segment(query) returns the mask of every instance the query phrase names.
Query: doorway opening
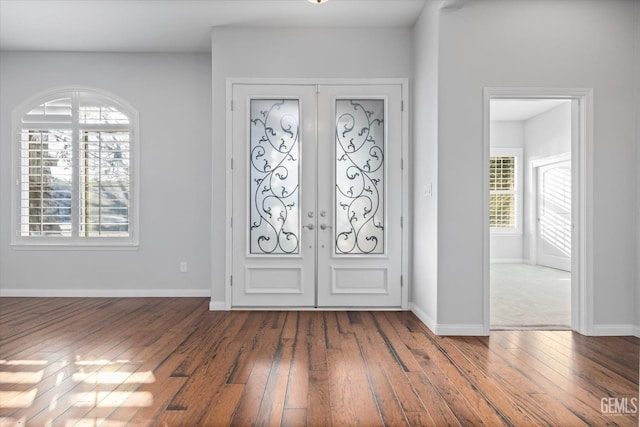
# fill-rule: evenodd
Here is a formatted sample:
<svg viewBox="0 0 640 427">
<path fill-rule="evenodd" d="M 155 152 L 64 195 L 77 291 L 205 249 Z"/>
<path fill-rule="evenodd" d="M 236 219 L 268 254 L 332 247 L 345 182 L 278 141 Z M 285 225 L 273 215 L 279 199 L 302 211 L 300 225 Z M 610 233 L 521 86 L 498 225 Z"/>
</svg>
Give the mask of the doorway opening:
<svg viewBox="0 0 640 427">
<path fill-rule="evenodd" d="M 580 261 L 572 256 L 580 241 L 573 230 L 580 215 L 580 203 L 575 188 L 579 187 L 580 179 L 579 167 L 574 167 L 574 158 L 584 140 L 584 136 L 580 134 L 580 99 L 570 96 L 496 96 L 487 98 L 488 105 L 486 142 L 488 162 L 487 169 L 488 203 L 487 274 L 485 279 L 489 297 L 486 320 L 490 329 L 536 329 L 559 330 L 576 328 L 574 319 L 578 318 L 578 301 L 580 286 L 579 275 L 573 271 Z"/>
</svg>

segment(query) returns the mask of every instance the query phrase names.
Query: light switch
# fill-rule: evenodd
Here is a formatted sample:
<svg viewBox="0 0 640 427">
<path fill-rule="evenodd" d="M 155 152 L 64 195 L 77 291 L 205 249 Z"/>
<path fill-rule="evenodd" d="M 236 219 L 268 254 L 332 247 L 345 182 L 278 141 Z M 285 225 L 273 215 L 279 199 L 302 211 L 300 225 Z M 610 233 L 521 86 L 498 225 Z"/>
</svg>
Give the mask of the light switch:
<svg viewBox="0 0 640 427">
<path fill-rule="evenodd" d="M 431 197 L 432 195 L 432 183 L 429 183 L 424 186 L 424 196 L 427 197 Z"/>
</svg>

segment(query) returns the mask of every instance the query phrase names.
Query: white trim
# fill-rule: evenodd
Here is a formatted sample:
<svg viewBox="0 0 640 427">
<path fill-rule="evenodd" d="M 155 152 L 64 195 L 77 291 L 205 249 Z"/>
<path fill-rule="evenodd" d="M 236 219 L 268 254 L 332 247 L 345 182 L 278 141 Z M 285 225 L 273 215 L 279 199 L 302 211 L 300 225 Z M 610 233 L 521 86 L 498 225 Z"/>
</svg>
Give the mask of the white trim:
<svg viewBox="0 0 640 427">
<path fill-rule="evenodd" d="M 541 166 L 544 166 L 571 160 L 571 152 L 548 156 L 532 159 L 529 162 L 530 170 Z"/>
<path fill-rule="evenodd" d="M 489 260 L 491 264 L 527 264 L 528 262 L 521 258 L 493 258 Z"/>
<path fill-rule="evenodd" d="M 404 311 L 398 307 L 387 307 L 365 306 L 337 306 L 331 307 L 299 306 L 290 306 L 286 307 L 278 306 L 235 306 L 230 310 L 235 311 L 316 311 L 320 312 L 345 311 Z"/>
<path fill-rule="evenodd" d="M 212 311 L 227 311 L 228 309 L 225 301 L 214 301 L 212 298 L 209 303 L 209 310 Z"/>
<path fill-rule="evenodd" d="M 115 240 L 112 242 L 96 242 L 94 241 L 85 243 L 84 245 L 75 243 L 62 244 L 43 241 L 42 243 L 20 244 L 16 244 L 12 245 L 12 249 L 18 251 L 137 251 L 140 247 L 139 245 L 119 243 L 121 240 L 117 242 Z"/>
<path fill-rule="evenodd" d="M 17 288 L 11 289 L 2 288 L 0 291 L 0 297 L 71 297 L 75 298 L 86 297 L 130 298 L 137 297 L 170 297 L 174 298 L 183 297 L 209 297 L 211 294 L 209 289 L 124 289 L 120 290 L 110 289 L 98 289 L 94 290 L 80 289 L 21 289 Z"/>
<path fill-rule="evenodd" d="M 229 77 L 227 80 L 227 88 L 236 84 L 249 85 L 253 84 L 258 85 L 348 85 L 352 86 L 357 85 L 367 86 L 374 85 L 401 85 L 406 86 L 409 80 L 405 78 L 239 78 Z"/>
<path fill-rule="evenodd" d="M 579 98 L 579 106 L 574 102 L 572 106 L 572 172 L 573 180 L 579 183 L 578 195 L 572 208 L 575 212 L 574 235 L 575 242 L 572 246 L 577 247 L 577 256 L 572 256 L 572 323 L 573 329 L 588 336 L 592 333 L 594 318 L 594 295 L 593 272 L 594 258 L 593 235 L 593 214 L 594 210 L 593 195 L 593 169 L 594 159 L 593 136 L 593 89 L 586 90 Z"/>
<path fill-rule="evenodd" d="M 410 173 L 413 162 L 410 161 L 409 152 L 409 113 L 410 109 L 409 94 L 409 85 L 407 79 L 400 79 L 399 84 L 401 85 L 402 95 L 401 101 L 402 105 L 401 118 L 402 122 L 401 135 L 402 140 L 401 161 L 403 167 L 401 171 L 402 177 L 402 205 L 401 209 L 402 221 L 402 246 L 401 267 L 403 282 L 401 305 L 403 310 L 409 310 L 410 305 L 409 296 L 412 281 L 409 260 L 412 253 L 410 247 L 410 230 L 413 223 L 411 215 L 410 203 L 412 191 L 412 187 L 410 184 Z"/>
<path fill-rule="evenodd" d="M 602 324 L 598 325 L 593 325 L 591 335 L 596 336 L 633 336 L 640 337 L 640 327 L 630 324 Z"/>
<path fill-rule="evenodd" d="M 482 224 L 483 248 L 482 260 L 483 264 L 482 278 L 483 284 L 483 299 L 482 303 L 483 315 L 483 331 L 482 335 L 488 335 L 490 332 L 490 241 L 491 237 L 490 216 L 490 155 L 490 105 L 491 95 L 485 87 L 483 97 L 483 127 L 482 178 L 483 197 L 482 210 L 483 219 Z"/>
<path fill-rule="evenodd" d="M 437 326 L 436 321 L 423 310 L 418 306 L 412 302 L 410 308 L 410 309 L 422 323 L 426 325 L 434 334 Z"/>
<path fill-rule="evenodd" d="M 403 108 L 401 112 L 402 152 L 403 165 L 402 174 L 402 184 L 408 195 L 410 174 L 409 149 L 409 109 L 408 100 L 409 94 L 408 79 L 404 78 L 341 79 L 323 78 L 319 79 L 309 78 L 226 78 L 225 108 L 225 134 L 226 142 L 225 165 L 226 174 L 225 217 L 225 243 L 226 247 L 225 260 L 225 306 L 227 311 L 232 309 L 232 298 L 231 277 L 233 269 L 233 252 L 231 219 L 233 215 L 233 186 L 231 165 L 233 150 L 233 116 L 231 108 L 233 97 L 233 85 L 330 85 L 334 86 L 345 85 L 360 85 L 364 86 L 377 85 L 401 85 Z M 401 210 L 403 219 L 402 238 L 402 250 L 401 269 L 404 282 L 401 291 L 401 307 L 404 311 L 409 309 L 409 252 L 409 227 L 411 223 L 409 213 L 409 197 L 403 197 Z M 212 232 L 212 242 L 217 240 Z M 214 284 L 212 279 L 212 293 Z M 216 275 L 212 274 L 212 278 Z"/>
<path fill-rule="evenodd" d="M 233 82 L 228 78 L 226 82 L 225 107 L 225 136 L 226 142 L 225 165 L 226 175 L 225 180 L 226 184 L 225 203 L 225 274 L 224 272 L 225 306 L 225 310 L 231 310 L 232 302 L 233 247 L 232 221 L 233 217 L 233 172 L 232 168 L 233 156 L 233 112 L 232 108 L 233 94 Z M 215 242 L 216 238 L 212 233 L 212 242 Z M 215 280 L 215 271 L 212 275 L 212 280 Z M 213 209 L 217 209 L 214 205 Z"/>
<path fill-rule="evenodd" d="M 575 88 L 485 87 L 483 93 L 483 194 L 487 195 L 483 200 L 483 237 L 484 241 L 483 260 L 483 323 L 485 335 L 490 333 L 490 278 L 489 267 L 490 263 L 489 202 L 489 163 L 490 141 L 489 127 L 490 121 L 490 99 L 513 99 L 534 98 L 567 99 L 576 100 L 572 104 L 578 106 L 572 108 L 572 125 L 575 129 L 572 138 L 572 169 L 574 193 L 574 204 L 573 213 L 574 235 L 572 248 L 572 330 L 587 335 L 594 334 L 593 246 L 593 88 Z"/>
<path fill-rule="evenodd" d="M 411 310 L 421 322 L 427 326 L 433 333 L 439 336 L 487 336 L 490 334 L 485 331 L 484 325 L 480 324 L 439 324 L 418 306 L 414 304 L 411 304 Z"/>
<path fill-rule="evenodd" d="M 485 328 L 483 324 L 437 324 L 434 333 L 439 336 L 488 336 L 489 332 L 485 332 Z"/>
</svg>

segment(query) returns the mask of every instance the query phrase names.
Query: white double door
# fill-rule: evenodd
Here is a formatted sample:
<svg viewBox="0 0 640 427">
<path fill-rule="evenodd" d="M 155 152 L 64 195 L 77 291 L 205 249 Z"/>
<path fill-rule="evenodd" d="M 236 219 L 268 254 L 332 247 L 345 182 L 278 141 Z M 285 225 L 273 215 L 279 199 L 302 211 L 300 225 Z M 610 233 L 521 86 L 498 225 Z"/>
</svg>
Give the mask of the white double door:
<svg viewBox="0 0 640 427">
<path fill-rule="evenodd" d="M 379 307 L 400 308 L 402 301 L 402 159 L 402 85 L 267 85 L 237 84 L 232 87 L 233 102 L 232 115 L 232 212 L 232 307 Z"/>
</svg>

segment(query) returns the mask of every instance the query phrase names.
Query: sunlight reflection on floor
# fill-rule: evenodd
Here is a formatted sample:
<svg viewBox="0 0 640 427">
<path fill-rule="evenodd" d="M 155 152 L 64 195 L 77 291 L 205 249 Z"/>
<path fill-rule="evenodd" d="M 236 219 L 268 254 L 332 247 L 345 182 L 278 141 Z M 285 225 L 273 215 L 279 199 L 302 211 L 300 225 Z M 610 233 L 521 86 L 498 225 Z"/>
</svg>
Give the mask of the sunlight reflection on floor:
<svg viewBox="0 0 640 427">
<path fill-rule="evenodd" d="M 0 426 L 24 426 L 28 420 L 20 413 L 36 405 L 42 405 L 45 401 L 34 403 L 40 394 L 40 399 L 46 399 L 46 407 L 51 417 L 46 424 L 53 425 L 63 421 L 65 425 L 70 425 L 117 427 L 126 426 L 127 422 L 116 421 L 105 419 L 103 414 L 92 414 L 92 409 L 111 412 L 114 408 L 142 408 L 152 406 L 155 398 L 151 392 L 137 390 L 140 385 L 155 383 L 156 379 L 152 371 L 138 371 L 139 364 L 133 364 L 128 360 L 86 359 L 78 355 L 73 361 L 61 360 L 52 361 L 42 360 L 0 360 L 0 407 L 3 411 L 0 421 Z M 83 418 L 65 419 L 64 414 L 59 413 L 58 402 L 61 398 L 65 401 L 64 405 L 77 408 L 86 408 L 91 411 Z M 38 385 L 46 380 L 50 384 L 39 393 Z M 125 386 L 133 390 L 117 390 L 121 386 Z M 57 387 L 62 387 L 63 396 L 57 391 Z"/>
<path fill-rule="evenodd" d="M 27 391 L 0 391 L 0 408 L 26 408 L 30 407 L 35 399 L 37 392 L 37 388 Z"/>
</svg>

